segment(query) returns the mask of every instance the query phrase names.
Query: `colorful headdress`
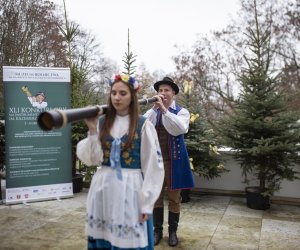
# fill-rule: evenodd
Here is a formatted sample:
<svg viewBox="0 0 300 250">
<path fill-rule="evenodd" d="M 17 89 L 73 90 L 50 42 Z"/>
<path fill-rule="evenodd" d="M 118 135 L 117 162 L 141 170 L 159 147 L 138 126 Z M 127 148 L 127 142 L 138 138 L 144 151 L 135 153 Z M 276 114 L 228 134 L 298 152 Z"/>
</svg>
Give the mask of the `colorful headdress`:
<svg viewBox="0 0 300 250">
<path fill-rule="evenodd" d="M 116 75 L 113 82 L 110 82 L 110 84 L 111 84 L 117 81 L 122 81 L 128 83 L 136 92 L 140 92 L 139 91 L 141 87 L 139 83 L 137 83 L 134 77 L 126 74 L 119 74 L 117 75 Z"/>
</svg>

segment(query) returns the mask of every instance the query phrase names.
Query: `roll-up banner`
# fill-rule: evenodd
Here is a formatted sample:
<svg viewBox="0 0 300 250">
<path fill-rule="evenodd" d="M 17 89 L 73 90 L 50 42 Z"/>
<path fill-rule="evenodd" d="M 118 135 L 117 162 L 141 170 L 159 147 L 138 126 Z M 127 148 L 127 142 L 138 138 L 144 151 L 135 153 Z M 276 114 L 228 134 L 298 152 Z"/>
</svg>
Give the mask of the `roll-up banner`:
<svg viewBox="0 0 300 250">
<path fill-rule="evenodd" d="M 19 67 L 3 66 L 3 76 L 5 100 L 5 133 L 6 143 L 5 147 L 6 179 L 6 204 L 30 202 L 43 200 L 64 198 L 73 196 L 72 182 L 71 131 L 70 124 L 62 129 L 51 131 L 44 131 L 40 129 L 37 123 L 37 117 L 41 112 L 53 109 L 70 109 L 70 68 L 62 68 L 26 67 Z"/>
</svg>

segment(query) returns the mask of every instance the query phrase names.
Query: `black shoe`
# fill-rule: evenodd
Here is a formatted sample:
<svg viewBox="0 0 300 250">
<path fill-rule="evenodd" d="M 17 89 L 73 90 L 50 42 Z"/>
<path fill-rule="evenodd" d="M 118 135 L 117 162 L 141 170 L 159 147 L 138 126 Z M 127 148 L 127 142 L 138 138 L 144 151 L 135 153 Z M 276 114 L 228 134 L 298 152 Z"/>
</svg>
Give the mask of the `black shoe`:
<svg viewBox="0 0 300 250">
<path fill-rule="evenodd" d="M 169 238 L 168 242 L 169 246 L 173 247 L 177 245 L 178 244 L 178 240 L 176 232 L 172 231 L 170 232 L 169 233 Z"/>
<path fill-rule="evenodd" d="M 154 245 L 158 245 L 159 243 L 162 238 L 162 231 L 156 231 L 158 232 L 154 231 Z"/>
</svg>

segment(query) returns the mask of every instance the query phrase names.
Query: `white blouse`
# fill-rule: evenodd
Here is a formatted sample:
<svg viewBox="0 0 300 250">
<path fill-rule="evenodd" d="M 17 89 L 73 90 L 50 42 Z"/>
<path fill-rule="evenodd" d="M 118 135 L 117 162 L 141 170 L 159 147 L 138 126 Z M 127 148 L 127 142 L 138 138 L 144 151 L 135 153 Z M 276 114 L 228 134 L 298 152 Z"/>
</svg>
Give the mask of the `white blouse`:
<svg viewBox="0 0 300 250">
<path fill-rule="evenodd" d="M 157 133 L 152 123 L 147 119 L 144 124 L 141 131 L 141 168 L 144 178 L 141 194 L 142 204 L 141 212 L 151 214 L 153 209 L 154 204 L 160 193 L 163 184 L 164 176 L 164 170 L 160 147 L 157 136 Z M 100 166 L 103 159 L 103 153 L 101 144 L 99 140 L 99 130 L 98 133 L 94 135 L 88 135 L 88 137 L 80 141 L 77 145 L 77 156 L 82 162 L 88 166 L 93 166 L 97 165 Z M 124 134 L 128 132 L 129 124 L 129 116 L 117 116 L 111 130 L 111 136 L 115 138 L 121 138 Z M 126 169 L 122 169 L 122 171 L 126 171 Z"/>
<path fill-rule="evenodd" d="M 183 108 L 177 113 L 177 115 L 172 113 L 168 110 L 167 112 L 162 114 L 162 123 L 169 134 L 176 136 L 187 133 L 189 128 L 190 114 L 187 109 Z M 147 117 L 155 127 L 157 120 L 157 110 L 151 109 L 144 114 L 145 117 Z M 170 107 L 175 110 L 176 109 L 176 105 L 175 101 L 173 101 Z"/>
</svg>

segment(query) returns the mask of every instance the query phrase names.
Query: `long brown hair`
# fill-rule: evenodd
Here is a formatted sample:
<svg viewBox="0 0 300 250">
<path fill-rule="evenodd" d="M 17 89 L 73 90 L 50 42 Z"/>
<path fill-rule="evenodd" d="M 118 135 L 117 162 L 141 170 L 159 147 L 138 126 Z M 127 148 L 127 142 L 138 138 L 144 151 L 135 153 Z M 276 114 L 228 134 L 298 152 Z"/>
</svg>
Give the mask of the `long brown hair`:
<svg viewBox="0 0 300 250">
<path fill-rule="evenodd" d="M 131 101 L 129 107 L 129 124 L 128 139 L 125 144 L 123 149 L 127 149 L 131 144 L 134 138 L 134 137 L 138 123 L 139 113 L 139 107 L 138 100 L 136 92 L 130 85 L 130 84 L 122 80 L 117 80 L 112 83 L 109 95 L 107 112 L 105 117 L 103 125 L 101 126 L 100 135 L 100 140 L 103 147 L 107 146 L 104 144 L 106 137 L 111 134 L 110 133 L 111 129 L 115 120 L 116 114 L 116 110 L 112 104 L 111 99 L 111 93 L 113 85 L 118 82 L 123 82 L 129 88 L 131 96 Z"/>
</svg>

